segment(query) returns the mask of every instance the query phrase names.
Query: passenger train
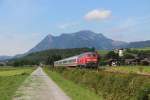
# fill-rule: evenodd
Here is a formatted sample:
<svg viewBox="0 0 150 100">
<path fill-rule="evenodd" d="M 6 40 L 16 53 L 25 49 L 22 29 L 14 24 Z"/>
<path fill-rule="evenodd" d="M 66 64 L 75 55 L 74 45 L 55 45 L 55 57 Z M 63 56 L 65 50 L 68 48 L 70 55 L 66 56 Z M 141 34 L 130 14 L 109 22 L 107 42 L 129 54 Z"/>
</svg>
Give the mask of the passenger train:
<svg viewBox="0 0 150 100">
<path fill-rule="evenodd" d="M 97 68 L 98 66 L 98 62 L 100 57 L 98 53 L 96 52 L 85 52 L 87 53 L 83 53 L 79 55 L 67 58 L 57 61 L 54 62 L 54 67 L 61 66 L 75 67 L 79 67 L 92 68 Z"/>
</svg>

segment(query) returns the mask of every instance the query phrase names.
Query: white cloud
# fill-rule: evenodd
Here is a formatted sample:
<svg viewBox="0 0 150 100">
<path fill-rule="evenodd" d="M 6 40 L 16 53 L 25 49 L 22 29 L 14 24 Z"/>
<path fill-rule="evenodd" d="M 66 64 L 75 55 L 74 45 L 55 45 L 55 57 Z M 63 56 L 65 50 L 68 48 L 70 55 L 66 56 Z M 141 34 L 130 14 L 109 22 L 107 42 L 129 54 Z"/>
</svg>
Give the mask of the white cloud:
<svg viewBox="0 0 150 100">
<path fill-rule="evenodd" d="M 112 12 L 109 10 L 102 10 L 96 9 L 94 10 L 93 10 L 87 13 L 84 17 L 86 20 L 104 20 L 110 18 L 112 16 Z"/>
</svg>

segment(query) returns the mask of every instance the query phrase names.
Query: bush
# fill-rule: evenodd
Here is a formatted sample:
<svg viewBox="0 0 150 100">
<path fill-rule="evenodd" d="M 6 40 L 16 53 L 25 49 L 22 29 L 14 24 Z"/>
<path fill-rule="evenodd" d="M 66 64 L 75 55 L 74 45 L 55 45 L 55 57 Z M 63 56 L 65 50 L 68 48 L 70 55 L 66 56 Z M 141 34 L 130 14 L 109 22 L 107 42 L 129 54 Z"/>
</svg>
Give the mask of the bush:
<svg viewBox="0 0 150 100">
<path fill-rule="evenodd" d="M 150 65 L 148 61 L 143 61 L 142 60 L 141 65 L 146 66 Z"/>
<path fill-rule="evenodd" d="M 140 100 L 150 100 L 150 85 L 149 84 L 145 84 L 140 90 L 138 93 L 138 95 L 137 99 Z"/>
<path fill-rule="evenodd" d="M 133 54 L 129 53 L 125 53 L 124 55 L 124 59 L 134 59 L 135 58 Z"/>
<path fill-rule="evenodd" d="M 76 83 L 87 87 L 99 95 L 104 97 L 107 100 L 144 100 L 149 100 L 144 98 L 148 98 L 148 96 L 150 93 L 150 81 L 149 77 L 143 76 L 139 76 L 132 74 L 120 74 L 110 73 L 103 71 L 98 71 L 86 69 L 71 69 L 61 68 L 57 68 L 54 70 L 58 72 L 65 78 L 73 81 Z"/>
<path fill-rule="evenodd" d="M 112 51 L 108 52 L 108 54 L 104 57 L 107 59 L 118 59 L 119 57 L 119 55 L 113 51 Z"/>
</svg>

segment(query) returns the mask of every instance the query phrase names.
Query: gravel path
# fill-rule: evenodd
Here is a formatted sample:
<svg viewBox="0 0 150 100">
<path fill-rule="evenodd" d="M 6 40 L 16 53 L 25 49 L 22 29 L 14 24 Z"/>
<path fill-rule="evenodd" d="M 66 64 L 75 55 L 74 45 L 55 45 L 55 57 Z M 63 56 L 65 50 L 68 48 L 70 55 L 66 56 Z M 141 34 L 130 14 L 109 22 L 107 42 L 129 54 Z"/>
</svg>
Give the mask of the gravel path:
<svg viewBox="0 0 150 100">
<path fill-rule="evenodd" d="M 13 99 L 14 100 L 70 100 L 70 99 L 57 85 L 53 82 L 51 78 L 49 78 L 46 74 L 42 69 L 42 68 L 38 67 L 40 68 L 38 68 L 31 74 L 32 75 L 28 77 L 23 84 L 17 91 Z"/>
</svg>

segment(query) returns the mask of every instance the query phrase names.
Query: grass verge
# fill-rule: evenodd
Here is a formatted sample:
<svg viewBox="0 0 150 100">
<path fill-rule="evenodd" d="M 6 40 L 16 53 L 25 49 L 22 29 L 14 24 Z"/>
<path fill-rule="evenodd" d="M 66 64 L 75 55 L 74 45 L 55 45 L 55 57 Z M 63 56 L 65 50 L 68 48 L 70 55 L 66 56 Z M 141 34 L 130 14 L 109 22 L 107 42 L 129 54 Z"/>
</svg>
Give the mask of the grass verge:
<svg viewBox="0 0 150 100">
<path fill-rule="evenodd" d="M 13 96 L 15 93 L 15 92 L 20 85 L 30 74 L 34 69 L 35 68 L 5 68 L 7 69 L 3 68 L 0 68 L 0 100 L 11 100 Z"/>
<path fill-rule="evenodd" d="M 116 72 L 120 72 L 129 73 L 144 73 L 142 74 L 146 73 L 144 74 L 150 74 L 150 66 L 120 66 L 116 67 L 110 67 L 105 70 Z"/>
<path fill-rule="evenodd" d="M 102 100 L 102 98 L 94 93 L 95 92 L 92 92 L 88 89 L 82 86 L 78 85 L 71 81 L 65 79 L 56 72 L 54 71 L 49 70 L 51 69 L 45 68 L 44 67 L 45 72 L 61 87 L 65 92 L 66 94 L 72 98 L 72 100 Z"/>
<path fill-rule="evenodd" d="M 60 67 L 58 68 L 53 68 L 52 70 L 57 72 L 58 73 L 63 77 L 66 79 L 71 81 L 79 85 L 82 85 L 88 87 L 88 89 L 107 100 L 150 100 L 150 78 L 149 76 L 145 76 L 134 74 L 127 74 L 111 73 L 101 70 L 98 71 L 86 69 L 72 69 Z"/>
</svg>

